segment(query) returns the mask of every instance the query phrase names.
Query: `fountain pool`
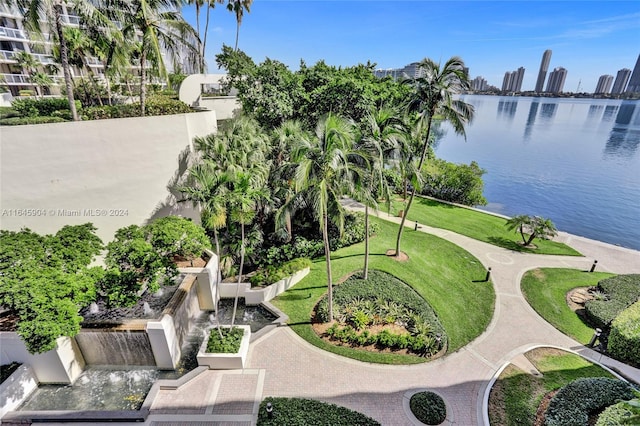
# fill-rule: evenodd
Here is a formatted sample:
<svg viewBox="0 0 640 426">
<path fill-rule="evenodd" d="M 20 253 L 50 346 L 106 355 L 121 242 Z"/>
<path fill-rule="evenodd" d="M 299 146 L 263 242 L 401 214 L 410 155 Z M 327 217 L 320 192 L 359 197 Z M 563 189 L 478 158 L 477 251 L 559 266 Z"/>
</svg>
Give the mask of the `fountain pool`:
<svg viewBox="0 0 640 426">
<path fill-rule="evenodd" d="M 177 370 L 162 370 L 146 367 L 132 367 L 128 368 L 103 366 L 93 366 L 86 369 L 72 385 L 42 385 L 19 407 L 18 411 L 69 410 L 75 411 L 86 410 L 139 410 L 154 382 L 161 379 L 176 379 L 197 367 L 197 352 L 204 338 L 203 330 L 214 327 L 217 323 L 214 311 L 203 311 L 198 318 L 183 347 L 182 358 Z M 239 325 L 250 325 L 252 333 L 257 331 L 276 320 L 275 315 L 262 306 L 246 306 L 242 300 L 238 306 L 235 323 Z M 224 299 L 219 302 L 218 315 L 223 326 L 231 323 L 233 300 Z"/>
</svg>

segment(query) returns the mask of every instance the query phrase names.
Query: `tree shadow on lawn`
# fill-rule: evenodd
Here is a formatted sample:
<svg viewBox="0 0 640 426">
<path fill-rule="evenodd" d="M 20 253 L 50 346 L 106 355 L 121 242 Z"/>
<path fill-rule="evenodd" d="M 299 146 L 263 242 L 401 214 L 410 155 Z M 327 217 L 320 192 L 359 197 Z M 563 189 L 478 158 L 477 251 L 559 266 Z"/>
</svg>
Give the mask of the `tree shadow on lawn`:
<svg viewBox="0 0 640 426">
<path fill-rule="evenodd" d="M 527 253 L 535 253 L 535 250 L 528 248 L 524 247 L 520 244 L 515 241 L 504 238 L 502 237 L 492 236 L 488 237 L 488 241 L 492 244 L 503 248 L 518 252 Z"/>
<path fill-rule="evenodd" d="M 332 254 L 331 258 L 332 262 L 334 260 L 345 259 L 353 257 L 361 257 L 365 258 L 363 253 L 356 253 L 358 254 L 342 255 L 334 255 Z M 385 256 L 386 258 L 386 253 L 369 253 L 369 256 L 372 257 L 381 256 Z M 323 257 L 323 261 L 324 263 L 324 259 Z"/>
</svg>

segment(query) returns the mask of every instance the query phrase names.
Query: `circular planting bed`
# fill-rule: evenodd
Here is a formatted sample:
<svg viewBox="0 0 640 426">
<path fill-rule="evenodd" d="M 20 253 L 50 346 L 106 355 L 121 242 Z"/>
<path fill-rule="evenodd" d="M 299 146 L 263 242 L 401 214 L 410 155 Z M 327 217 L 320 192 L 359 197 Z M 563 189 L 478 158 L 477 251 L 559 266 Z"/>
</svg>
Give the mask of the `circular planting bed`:
<svg viewBox="0 0 640 426">
<path fill-rule="evenodd" d="M 368 417 L 363 414 L 340 406 L 309 399 L 297 398 L 282 398 L 268 397 L 261 403 L 258 416 L 257 424 L 264 426 L 270 425 L 287 426 L 325 425 L 342 426 L 351 426 L 355 425 L 364 426 L 379 426 L 380 423 Z"/>
<path fill-rule="evenodd" d="M 409 403 L 412 414 L 421 422 L 427 425 L 437 425 L 441 424 L 446 420 L 447 412 L 445 402 L 441 396 L 433 392 L 427 391 L 423 391 L 412 395 Z"/>
<path fill-rule="evenodd" d="M 368 279 L 364 280 L 357 274 L 352 275 L 334 289 L 333 306 L 333 321 L 329 321 L 328 299 L 325 295 L 316 306 L 314 329 L 321 338 L 335 345 L 342 345 L 366 351 L 381 352 L 391 352 L 431 358 L 441 355 L 446 351 L 447 336 L 434 311 L 428 303 L 410 287 L 392 275 L 379 271 L 370 271 Z"/>
</svg>

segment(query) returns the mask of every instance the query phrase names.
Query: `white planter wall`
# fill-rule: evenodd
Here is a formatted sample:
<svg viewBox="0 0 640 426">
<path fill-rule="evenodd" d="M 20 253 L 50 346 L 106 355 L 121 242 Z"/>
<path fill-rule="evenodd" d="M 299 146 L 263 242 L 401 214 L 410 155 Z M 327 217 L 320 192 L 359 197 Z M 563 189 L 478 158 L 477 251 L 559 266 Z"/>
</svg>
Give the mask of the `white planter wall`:
<svg viewBox="0 0 640 426">
<path fill-rule="evenodd" d="M 38 382 L 34 372 L 29 365 L 23 364 L 8 378 L 0 385 L 0 419 L 7 413 L 12 411 L 25 401 L 28 396 L 37 388 Z"/>
<path fill-rule="evenodd" d="M 249 347 L 251 333 L 249 325 L 239 325 L 234 327 L 243 329 L 243 335 L 239 351 L 236 353 L 210 353 L 206 352 L 206 349 L 210 332 L 216 332 L 215 329 L 207 329 L 205 332 L 205 338 L 197 354 L 198 366 L 206 366 L 210 369 L 243 369 L 246 363 Z M 230 328 L 229 326 L 223 326 L 223 328 Z"/>
<path fill-rule="evenodd" d="M 261 303 L 269 301 L 280 294 L 292 287 L 304 278 L 310 272 L 310 268 L 308 267 L 295 273 L 291 276 L 265 287 L 252 289 L 250 283 L 240 283 L 239 297 L 245 299 L 246 305 L 258 305 Z M 238 283 L 221 283 L 220 297 L 225 298 L 235 298 Z"/>
</svg>

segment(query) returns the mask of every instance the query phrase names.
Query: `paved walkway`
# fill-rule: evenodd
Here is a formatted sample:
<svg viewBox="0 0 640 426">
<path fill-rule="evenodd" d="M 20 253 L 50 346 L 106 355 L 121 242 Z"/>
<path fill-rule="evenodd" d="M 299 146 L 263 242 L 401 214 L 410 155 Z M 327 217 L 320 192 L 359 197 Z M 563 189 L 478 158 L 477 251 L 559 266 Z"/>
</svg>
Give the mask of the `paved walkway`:
<svg viewBox="0 0 640 426">
<path fill-rule="evenodd" d="M 410 366 L 390 366 L 364 363 L 325 352 L 307 343 L 287 327 L 280 327 L 252 343 L 248 361 L 248 368 L 242 371 L 207 371 L 177 390 L 160 390 L 153 403 L 147 423 L 162 426 L 185 424 L 218 425 L 249 425 L 255 423 L 259 403 L 265 396 L 306 397 L 334 403 L 359 411 L 386 425 L 398 426 L 419 424 L 407 409 L 408 396 L 417 390 L 428 389 L 443 395 L 448 405 L 448 424 L 468 426 L 485 424 L 484 415 L 485 393 L 492 378 L 503 365 L 512 360 L 523 362 L 519 355 L 536 345 L 550 345 L 572 350 L 620 371 L 631 379 L 640 382 L 640 371 L 605 357 L 585 347 L 557 330 L 539 316 L 524 299 L 520 290 L 520 281 L 525 271 L 539 267 L 565 267 L 589 270 L 594 260 L 598 260 L 597 270 L 619 273 L 640 273 L 640 252 L 562 233 L 557 238 L 583 253 L 585 257 L 536 255 L 513 252 L 448 231 L 421 225 L 420 231 L 434 234 L 466 249 L 492 270 L 491 278 L 496 292 L 496 303 L 493 319 L 486 331 L 471 343 L 456 352 L 429 363 Z M 380 212 L 380 217 L 398 223 L 400 219 Z M 354 203 L 347 207 L 357 211 L 360 207 Z M 407 221 L 406 226 L 413 229 L 415 223 Z"/>
</svg>

